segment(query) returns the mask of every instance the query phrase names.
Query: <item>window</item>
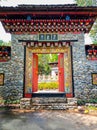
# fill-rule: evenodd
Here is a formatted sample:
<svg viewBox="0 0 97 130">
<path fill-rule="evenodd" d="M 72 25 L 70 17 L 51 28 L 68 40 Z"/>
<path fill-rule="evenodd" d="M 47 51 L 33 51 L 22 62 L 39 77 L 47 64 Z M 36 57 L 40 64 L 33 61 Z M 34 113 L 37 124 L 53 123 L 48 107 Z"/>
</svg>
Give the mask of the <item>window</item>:
<svg viewBox="0 0 97 130">
<path fill-rule="evenodd" d="M 86 58 L 89 60 L 97 60 L 97 46 L 95 45 L 86 45 L 85 48 L 86 54 Z"/>
<path fill-rule="evenodd" d="M 92 73 L 92 83 L 93 85 L 97 85 L 97 73 Z"/>
<path fill-rule="evenodd" d="M 4 73 L 0 73 L 0 86 L 4 85 Z"/>
<path fill-rule="evenodd" d="M 10 60 L 11 58 L 11 47 L 4 46 L 0 46 L 0 62 L 6 62 Z"/>
</svg>

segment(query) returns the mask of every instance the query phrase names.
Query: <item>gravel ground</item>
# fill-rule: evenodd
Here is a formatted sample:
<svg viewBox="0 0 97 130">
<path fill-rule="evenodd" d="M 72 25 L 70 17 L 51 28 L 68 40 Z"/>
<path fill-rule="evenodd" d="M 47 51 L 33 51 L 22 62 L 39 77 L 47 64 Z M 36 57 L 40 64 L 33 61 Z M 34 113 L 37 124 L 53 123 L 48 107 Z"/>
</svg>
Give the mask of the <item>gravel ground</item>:
<svg viewBox="0 0 97 130">
<path fill-rule="evenodd" d="M 95 116 L 88 115 L 76 113 L 72 113 L 61 111 L 40 111 L 42 112 L 38 112 L 22 113 L 4 112 L 0 112 L 0 130 L 97 130 L 97 117 Z"/>
</svg>

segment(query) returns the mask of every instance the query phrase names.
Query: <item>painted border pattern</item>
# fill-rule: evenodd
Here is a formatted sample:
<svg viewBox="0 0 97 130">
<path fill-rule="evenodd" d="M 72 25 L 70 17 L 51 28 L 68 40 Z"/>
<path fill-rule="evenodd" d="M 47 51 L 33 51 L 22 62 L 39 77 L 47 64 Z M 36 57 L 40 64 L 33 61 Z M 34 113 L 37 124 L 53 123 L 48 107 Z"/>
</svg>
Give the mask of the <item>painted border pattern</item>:
<svg viewBox="0 0 97 130">
<path fill-rule="evenodd" d="M 26 76 L 25 81 L 25 93 L 32 93 L 32 63 L 33 57 L 32 53 L 29 48 L 26 47 L 26 64 L 25 68 L 26 66 L 25 71 L 25 78 Z"/>
<path fill-rule="evenodd" d="M 64 75 L 65 80 L 64 78 L 65 86 L 65 92 L 68 93 L 72 93 L 72 76 L 71 63 L 71 49 L 69 46 L 68 48 L 64 53 L 64 71 L 65 77 Z"/>
</svg>

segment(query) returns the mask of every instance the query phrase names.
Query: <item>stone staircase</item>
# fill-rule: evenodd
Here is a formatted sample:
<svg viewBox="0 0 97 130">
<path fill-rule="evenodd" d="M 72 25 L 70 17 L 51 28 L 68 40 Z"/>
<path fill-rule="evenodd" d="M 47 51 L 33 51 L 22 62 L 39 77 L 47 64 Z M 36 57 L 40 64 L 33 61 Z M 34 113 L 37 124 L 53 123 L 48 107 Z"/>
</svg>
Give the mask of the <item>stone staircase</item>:
<svg viewBox="0 0 97 130">
<path fill-rule="evenodd" d="M 36 110 L 39 109 L 52 110 L 59 109 L 63 110 L 61 109 L 66 109 L 66 105 L 67 99 L 62 97 L 51 97 L 47 98 L 46 97 L 42 98 L 32 98 L 32 102 L 31 106 L 32 104 L 32 109 Z"/>
<path fill-rule="evenodd" d="M 40 110 L 65 110 L 75 108 L 77 105 L 77 100 L 74 98 L 68 98 L 68 99 L 64 97 L 35 97 L 30 99 L 26 98 L 21 99 L 20 107 L 21 109 L 25 109 Z"/>
</svg>

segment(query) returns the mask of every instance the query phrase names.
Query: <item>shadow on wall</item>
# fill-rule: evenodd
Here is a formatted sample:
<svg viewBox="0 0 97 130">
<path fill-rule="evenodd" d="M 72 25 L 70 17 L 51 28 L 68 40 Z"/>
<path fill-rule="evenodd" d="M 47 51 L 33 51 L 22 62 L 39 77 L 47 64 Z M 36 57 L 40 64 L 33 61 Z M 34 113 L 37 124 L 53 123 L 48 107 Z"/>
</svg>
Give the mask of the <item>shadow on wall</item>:
<svg viewBox="0 0 97 130">
<path fill-rule="evenodd" d="M 20 96 L 19 93 L 18 89 L 16 87 L 12 88 L 12 86 L 4 86 L 0 87 L 0 96 L 1 100 L 0 98 L 1 102 L 0 100 L 1 104 L 3 101 L 4 104 L 8 104 L 19 103 Z"/>
<path fill-rule="evenodd" d="M 75 93 L 77 93 L 76 99 L 77 97 L 77 99 L 86 100 L 86 101 L 92 99 L 96 99 L 97 101 L 97 86 L 95 86 L 95 87 L 91 85 L 92 86 L 87 85 L 87 86 L 83 88 L 83 90 L 80 89 L 75 91 Z"/>
</svg>

